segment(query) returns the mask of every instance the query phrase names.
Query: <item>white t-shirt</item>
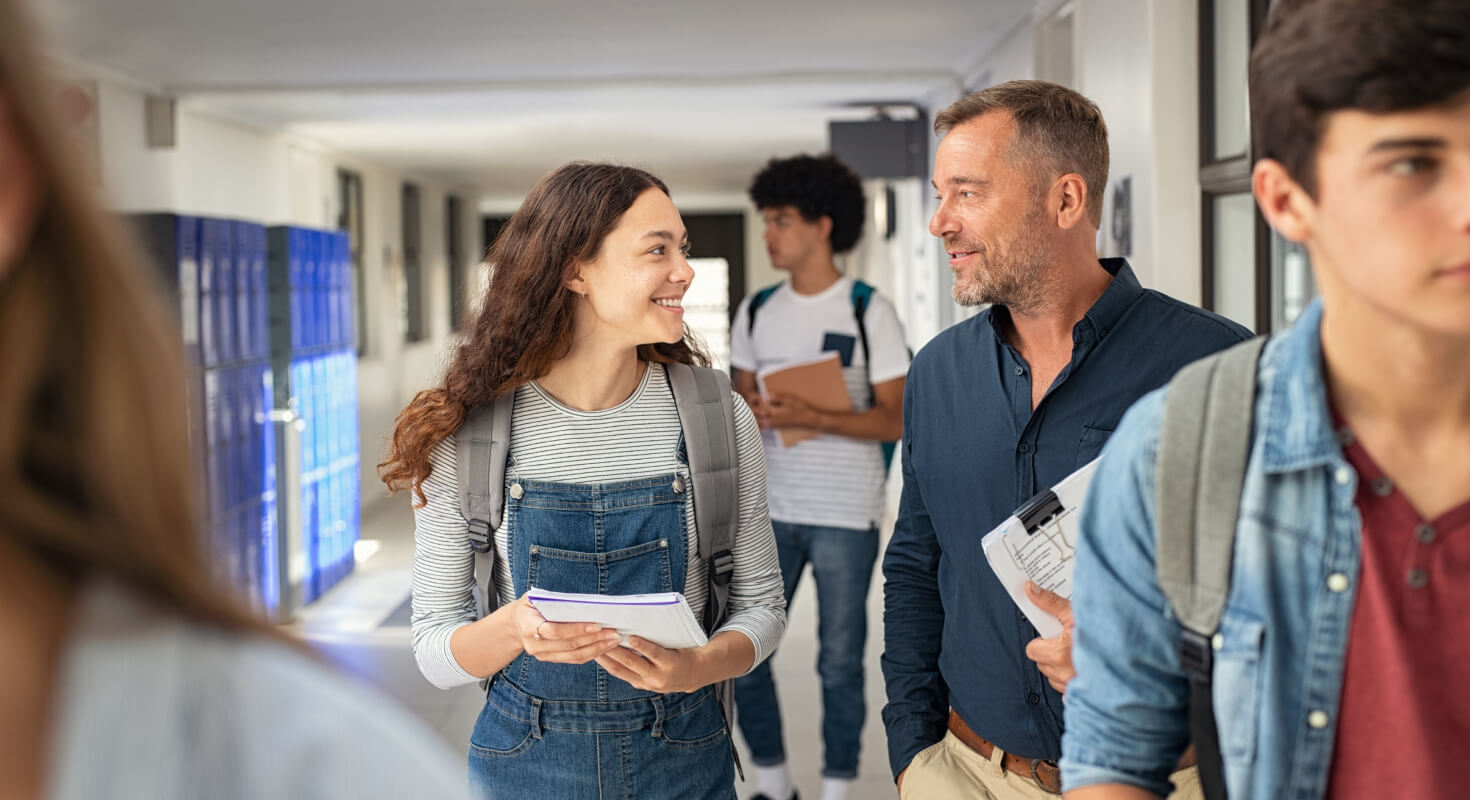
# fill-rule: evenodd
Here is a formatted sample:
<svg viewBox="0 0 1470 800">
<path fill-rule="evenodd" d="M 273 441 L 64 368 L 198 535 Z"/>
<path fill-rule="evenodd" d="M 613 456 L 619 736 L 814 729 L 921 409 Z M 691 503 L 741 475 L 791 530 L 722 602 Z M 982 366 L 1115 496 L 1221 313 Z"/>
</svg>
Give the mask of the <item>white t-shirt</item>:
<svg viewBox="0 0 1470 800">
<path fill-rule="evenodd" d="M 879 293 L 872 294 L 864 317 L 872 368 L 866 365 L 851 297 L 853 281 L 845 277 L 816 295 L 799 295 L 784 281 L 758 309 L 753 330 L 749 326 L 749 296 L 740 304 L 732 328 L 730 355 L 732 367 L 751 372 L 812 358 L 832 349 L 844 355 L 844 376 L 855 412 L 870 408 L 870 387 L 905 376 L 909 361 L 903 330 L 892 303 Z M 773 521 L 866 530 L 882 518 L 885 471 L 879 442 L 827 434 L 783 448 L 774 432 L 764 434 L 769 485 L 768 497 Z"/>
</svg>

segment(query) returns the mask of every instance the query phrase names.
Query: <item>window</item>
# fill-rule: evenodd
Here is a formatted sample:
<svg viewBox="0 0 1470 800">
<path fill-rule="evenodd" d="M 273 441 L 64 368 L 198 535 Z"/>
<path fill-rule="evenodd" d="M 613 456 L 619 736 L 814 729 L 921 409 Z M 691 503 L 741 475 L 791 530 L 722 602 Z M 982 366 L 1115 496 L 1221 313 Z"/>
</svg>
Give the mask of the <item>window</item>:
<svg viewBox="0 0 1470 800">
<path fill-rule="evenodd" d="M 466 274 L 461 242 L 461 222 L 462 204 L 460 198 L 450 194 L 446 197 L 445 216 L 446 221 L 445 232 L 446 242 L 445 249 L 449 270 L 449 280 L 451 329 L 455 331 L 461 330 L 465 316 Z"/>
<path fill-rule="evenodd" d="M 1273 277 L 1271 232 L 1255 205 L 1249 188 L 1252 163 L 1247 85 L 1248 54 L 1265 22 L 1270 0 L 1199 0 L 1201 205 L 1202 223 L 1202 305 L 1263 334 L 1279 327 L 1282 316 L 1272 312 L 1279 302 L 1277 286 L 1285 283 Z"/>
<path fill-rule="evenodd" d="M 421 265 L 421 235 L 420 192 L 416 185 L 406 182 L 402 187 L 401 215 L 402 230 L 403 289 L 400 295 L 400 311 L 402 318 L 405 342 L 418 342 L 427 338 L 423 309 L 423 277 Z"/>
<path fill-rule="evenodd" d="M 354 318 L 353 322 L 354 342 L 357 355 L 361 358 L 366 352 L 367 341 L 363 254 L 364 238 L 363 187 L 361 175 L 357 172 L 339 169 L 337 173 L 340 212 L 337 227 L 347 233 L 352 264 L 352 282 Z"/>
</svg>

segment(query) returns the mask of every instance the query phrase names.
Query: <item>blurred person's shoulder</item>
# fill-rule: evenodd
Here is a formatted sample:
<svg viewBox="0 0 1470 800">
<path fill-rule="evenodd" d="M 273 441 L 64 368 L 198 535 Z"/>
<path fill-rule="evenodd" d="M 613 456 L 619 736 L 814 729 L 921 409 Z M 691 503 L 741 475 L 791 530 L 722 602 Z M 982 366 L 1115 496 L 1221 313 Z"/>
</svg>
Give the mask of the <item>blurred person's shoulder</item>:
<svg viewBox="0 0 1470 800">
<path fill-rule="evenodd" d="M 115 583 L 98 583 L 88 588 L 74 623 L 57 697 L 53 736 L 53 797 L 130 796 L 164 798 L 391 798 L 411 796 L 467 797 L 464 769 L 447 746 L 422 723 L 389 700 L 283 641 L 216 630 L 163 612 Z"/>
</svg>

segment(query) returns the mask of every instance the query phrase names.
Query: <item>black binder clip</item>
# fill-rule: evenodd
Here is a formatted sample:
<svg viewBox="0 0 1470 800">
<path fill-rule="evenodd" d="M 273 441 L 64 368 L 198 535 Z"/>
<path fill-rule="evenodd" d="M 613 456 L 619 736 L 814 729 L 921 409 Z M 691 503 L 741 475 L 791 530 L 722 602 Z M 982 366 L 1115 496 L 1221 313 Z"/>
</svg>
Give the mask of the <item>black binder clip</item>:
<svg viewBox="0 0 1470 800">
<path fill-rule="evenodd" d="M 1054 491 L 1048 490 L 1031 498 L 1016 512 L 1016 516 L 1023 525 L 1028 533 L 1033 533 L 1065 510 L 1059 498 Z"/>
</svg>

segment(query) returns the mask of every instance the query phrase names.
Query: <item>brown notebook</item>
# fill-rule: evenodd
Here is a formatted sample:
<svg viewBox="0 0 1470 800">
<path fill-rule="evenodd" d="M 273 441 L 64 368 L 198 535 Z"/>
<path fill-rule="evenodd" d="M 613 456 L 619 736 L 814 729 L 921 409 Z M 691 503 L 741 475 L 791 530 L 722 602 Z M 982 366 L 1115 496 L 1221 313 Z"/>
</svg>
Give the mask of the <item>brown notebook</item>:
<svg viewBox="0 0 1470 800">
<path fill-rule="evenodd" d="M 828 352 L 816 358 L 760 370 L 757 374 L 757 380 L 763 399 L 775 394 L 784 394 L 799 397 L 817 410 L 831 412 L 851 412 L 852 404 L 842 373 L 839 355 L 835 352 Z M 777 431 L 783 447 L 789 447 L 803 440 L 820 436 L 820 431 L 804 428 L 782 428 Z"/>
</svg>

